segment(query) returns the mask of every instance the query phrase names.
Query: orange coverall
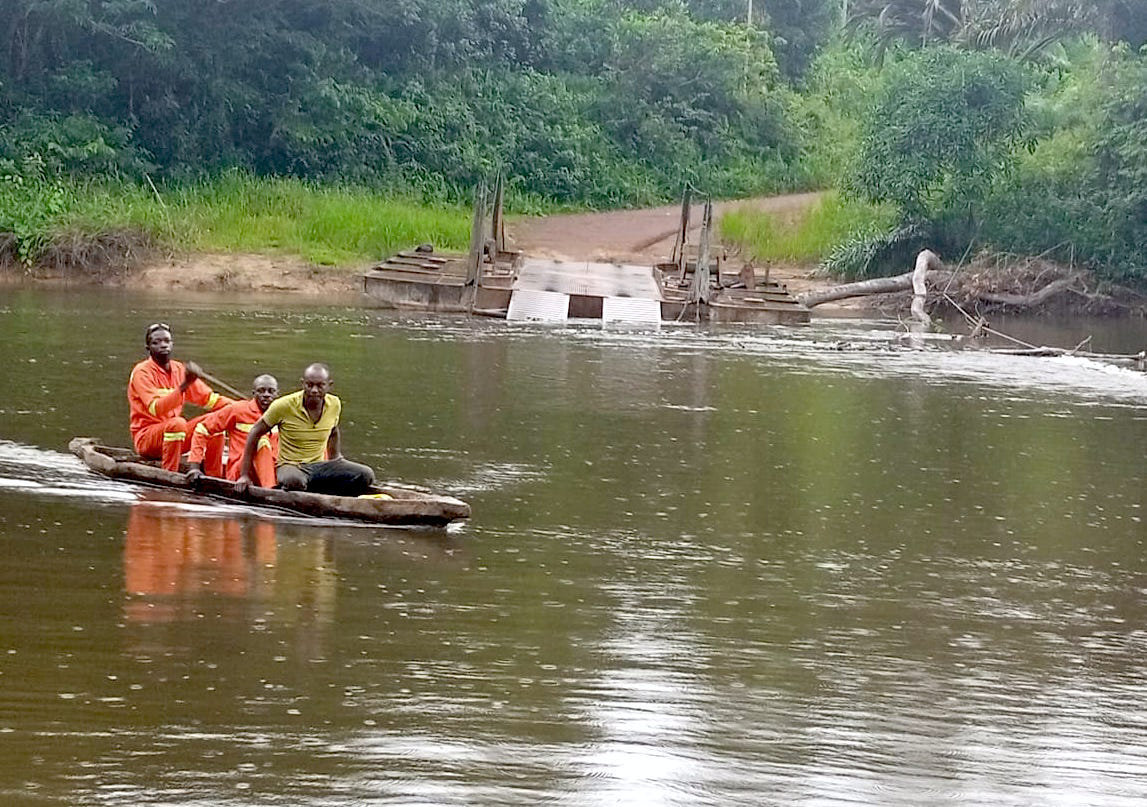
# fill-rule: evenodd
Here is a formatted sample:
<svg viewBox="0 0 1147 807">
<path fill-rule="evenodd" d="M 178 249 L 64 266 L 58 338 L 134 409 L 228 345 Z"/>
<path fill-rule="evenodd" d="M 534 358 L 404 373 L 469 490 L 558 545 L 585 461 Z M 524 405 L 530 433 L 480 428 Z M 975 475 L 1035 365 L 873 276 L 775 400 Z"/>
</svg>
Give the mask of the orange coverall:
<svg viewBox="0 0 1147 807">
<path fill-rule="evenodd" d="M 181 414 L 185 399 L 204 408 L 214 410 L 231 403 L 231 399 L 219 395 L 200 379 L 194 380 L 183 393 L 179 388 L 186 376 L 184 365 L 180 361 L 170 360 L 167 371 L 149 357 L 134 366 L 131 372 L 127 392 L 130 414 L 130 428 L 135 450 L 144 458 L 161 458 L 163 469 L 178 472 L 180 456 L 190 447 L 191 430 L 204 416 L 187 420 Z M 221 468 L 222 435 L 211 446 L 209 460 L 216 469 Z"/>
<path fill-rule="evenodd" d="M 254 398 L 234 402 L 203 417 L 194 427 L 191 443 L 189 462 L 203 464 L 204 472 L 213 476 L 220 476 L 217 468 L 214 474 L 209 469 L 205 457 L 209 452 L 211 440 L 226 434 L 228 438 L 228 461 L 225 478 L 233 481 L 239 478 L 248 433 L 255 422 L 263 415 Z M 254 476 L 252 480 L 257 486 L 271 488 L 276 484 L 275 463 L 278 452 L 278 433 L 272 432 L 261 437 L 254 460 Z"/>
</svg>

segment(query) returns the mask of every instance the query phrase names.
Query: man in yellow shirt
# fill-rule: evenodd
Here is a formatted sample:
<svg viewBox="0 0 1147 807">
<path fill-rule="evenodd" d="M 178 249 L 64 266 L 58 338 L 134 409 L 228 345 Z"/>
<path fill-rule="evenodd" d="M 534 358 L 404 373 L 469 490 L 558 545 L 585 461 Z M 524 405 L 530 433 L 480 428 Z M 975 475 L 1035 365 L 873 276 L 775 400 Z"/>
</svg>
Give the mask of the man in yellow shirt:
<svg viewBox="0 0 1147 807">
<path fill-rule="evenodd" d="M 260 438 L 277 425 L 279 430 L 279 451 L 276 467 L 276 481 L 283 490 L 301 490 L 338 495 L 358 495 L 368 491 L 374 480 L 374 471 L 367 466 L 347 460 L 342 456 L 338 426 L 341 409 L 341 399 L 329 393 L 331 378 L 329 369 L 325 364 L 315 363 L 307 367 L 302 378 L 303 389 L 273 401 L 250 429 L 236 487 L 241 493 L 250 485 L 254 455 Z"/>
</svg>

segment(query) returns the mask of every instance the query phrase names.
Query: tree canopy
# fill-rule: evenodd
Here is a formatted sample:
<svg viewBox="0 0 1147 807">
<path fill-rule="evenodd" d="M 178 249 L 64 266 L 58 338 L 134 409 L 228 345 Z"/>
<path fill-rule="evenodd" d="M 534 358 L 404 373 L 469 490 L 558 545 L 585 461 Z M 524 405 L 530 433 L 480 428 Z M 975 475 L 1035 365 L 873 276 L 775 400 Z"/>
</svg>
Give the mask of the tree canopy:
<svg viewBox="0 0 1147 807">
<path fill-rule="evenodd" d="M 864 127 L 849 184 L 857 192 L 874 202 L 892 202 L 908 220 L 926 220 L 944 211 L 962 208 L 987 195 L 992 178 L 1006 167 L 1014 148 L 1024 135 L 1026 122 L 1024 112 L 1025 80 L 1018 64 L 1001 56 L 942 47 L 919 51 L 889 68 Z"/>
<path fill-rule="evenodd" d="M 735 162 L 748 170 L 736 191 L 761 190 L 778 179 L 770 173 L 785 145 L 784 92 L 768 34 L 732 21 L 694 16 L 680 3 L 639 8 L 609 0 L 270 0 L 258 3 L 193 0 L 177 3 L 126 0 L 8 0 L 13 12 L 4 21 L 0 102 L 9 111 L 0 152 L 11 159 L 47 131 L 59 147 L 49 159 L 67 169 L 191 175 L 236 166 L 267 173 L 382 184 L 427 183 L 434 188 L 460 188 L 502 166 L 524 190 L 560 200 L 604 203 L 656 197 L 708 165 Z"/>
</svg>

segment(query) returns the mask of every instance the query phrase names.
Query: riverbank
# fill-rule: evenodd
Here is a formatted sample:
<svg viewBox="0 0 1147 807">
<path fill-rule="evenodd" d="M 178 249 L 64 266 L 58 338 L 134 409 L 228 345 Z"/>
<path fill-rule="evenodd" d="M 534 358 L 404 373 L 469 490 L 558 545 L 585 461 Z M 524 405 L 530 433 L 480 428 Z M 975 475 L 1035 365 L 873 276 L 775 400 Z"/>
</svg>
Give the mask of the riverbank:
<svg viewBox="0 0 1147 807">
<path fill-rule="evenodd" d="M 95 273 L 76 273 L 60 267 L 36 266 L 29 268 L 7 264 L 0 267 L 0 283 L 7 285 L 76 286 L 100 286 L 152 293 L 182 293 L 186 292 L 263 294 L 345 298 L 349 300 L 361 289 L 361 274 L 367 266 L 320 266 L 296 256 L 249 253 L 193 253 L 181 255 L 164 255 L 152 250 L 131 265 Z"/>
<path fill-rule="evenodd" d="M 191 255 L 167 257 L 147 262 L 123 281 L 128 287 L 155 292 L 167 289 L 216 292 L 244 292 L 349 297 L 361 291 L 361 275 L 368 265 L 320 266 L 295 256 L 240 253 L 200 253 Z"/>
<path fill-rule="evenodd" d="M 456 210 L 440 211 L 432 219 L 426 209 L 357 212 L 354 225 L 343 222 L 338 232 L 355 247 L 339 246 L 336 235 L 317 236 L 315 220 L 332 217 L 309 208 L 334 205 L 340 209 L 354 200 L 315 194 L 287 180 L 277 187 L 264 181 L 237 180 L 227 193 L 215 192 L 204 198 L 193 197 L 184 202 L 184 213 L 200 223 L 181 225 L 200 234 L 179 242 L 226 247 L 176 250 L 143 227 L 108 240 L 101 249 L 91 249 L 93 239 L 79 240 L 45 252 L 44 259 L 29 268 L 12 260 L 0 264 L 0 276 L 10 282 L 107 285 L 145 291 L 243 292 L 314 295 L 352 295 L 359 290 L 360 275 L 376 261 L 398 249 L 428 241 L 443 250 L 463 249 L 468 236 L 457 227 L 464 214 Z M 651 264 L 670 256 L 681 215 L 679 204 L 652 208 L 513 217 L 506 225 L 508 242 L 528 255 L 559 259 Z M 745 209 L 795 218 L 818 202 L 823 194 L 812 192 L 716 203 L 716 215 Z M 814 266 L 778 263 L 769 267 L 773 278 L 789 284 L 795 293 L 832 284 L 809 276 Z M 304 211 L 297 213 L 290 228 L 284 210 Z M 699 225 L 699 209 L 693 220 Z"/>
<path fill-rule="evenodd" d="M 294 255 L 214 252 L 167 254 L 151 249 L 131 257 L 132 262 L 81 274 L 66 266 L 39 266 L 27 268 L 9 263 L 0 265 L 0 285 L 71 286 L 101 286 L 155 294 L 195 293 L 307 298 L 352 305 L 360 301 L 362 275 L 372 264 L 367 262 L 329 266 L 319 265 Z M 929 291 L 929 308 L 934 313 L 967 311 L 978 315 L 1006 311 L 1043 315 L 1079 315 L 1141 318 L 1147 316 L 1147 297 L 1133 289 L 1099 284 L 1090 273 L 1034 259 L 1018 260 L 1004 267 L 984 258 L 961 268 L 943 288 Z M 609 227 L 598 230 L 607 237 L 593 242 L 593 249 L 578 255 L 573 246 L 592 242 L 574 229 L 561 230 L 550 221 L 542 219 L 518 223 L 520 241 L 528 254 L 564 259 L 651 263 L 659 257 L 659 242 L 630 244 L 611 240 Z M 912 299 L 909 292 L 843 299 L 814 308 L 814 316 L 851 316 L 867 314 L 895 317 L 905 315 Z M 816 275 L 814 266 L 780 263 L 770 265 L 770 276 L 797 295 L 834 287 L 839 282 Z M 637 211 L 634 217 L 652 226 L 660 222 L 656 211 Z M 607 214 L 577 214 L 591 228 L 603 223 Z M 614 233 L 628 232 L 624 226 L 614 223 Z"/>
<path fill-rule="evenodd" d="M 470 210 L 466 207 L 363 188 L 317 185 L 293 178 L 257 177 L 237 172 L 198 181 L 158 188 L 108 180 L 49 185 L 33 183 L 25 189 L 24 199 L 5 199 L 11 209 L 26 210 L 25 219 L 0 228 L 0 266 L 34 277 L 67 277 L 74 281 L 117 282 L 164 257 L 208 254 L 294 256 L 320 268 L 365 264 L 413 244 L 428 242 L 445 249 L 464 249 L 469 241 Z"/>
<path fill-rule="evenodd" d="M 458 222 L 462 211 L 433 212 L 421 208 L 357 211 L 355 222 L 321 233 L 316 221 L 329 218 L 356 199 L 314 191 L 288 182 L 279 187 L 274 202 L 266 196 L 276 186 L 242 181 L 220 197 L 185 201 L 185 211 L 200 223 L 183 225 L 204 234 L 195 241 L 229 248 L 175 250 L 144 230 L 124 230 L 94 239 L 78 238 L 46 252 L 43 260 L 29 268 L 12 260 L 0 263 L 0 282 L 57 285 L 95 284 L 160 294 L 193 292 L 315 297 L 354 304 L 361 289 L 361 274 L 389 252 L 427 241 L 444 250 L 457 250 L 466 236 Z M 930 294 L 929 310 L 960 309 L 976 314 L 1015 310 L 1035 314 L 1147 316 L 1147 299 L 1137 290 L 1100 283 L 1089 270 L 1028 258 L 983 256 L 955 269 L 952 282 Z M 679 204 L 653 208 L 514 217 L 505 224 L 508 244 L 530 256 L 650 265 L 670 256 L 681 218 Z M 825 194 L 812 192 L 715 203 L 715 214 L 724 222 L 780 221 L 792 233 L 828 207 Z M 757 258 L 753 242 L 726 239 L 727 267 L 736 272 L 747 259 L 797 295 L 832 287 L 839 282 L 817 275 L 815 259 Z M 910 294 L 886 294 L 838 301 L 814 309 L 819 316 L 871 313 L 896 317 L 908 309 Z M 294 209 L 294 217 L 283 217 L 286 209 Z M 343 246 L 340 236 L 354 242 Z M 691 242 L 699 237 L 694 226 Z"/>
</svg>

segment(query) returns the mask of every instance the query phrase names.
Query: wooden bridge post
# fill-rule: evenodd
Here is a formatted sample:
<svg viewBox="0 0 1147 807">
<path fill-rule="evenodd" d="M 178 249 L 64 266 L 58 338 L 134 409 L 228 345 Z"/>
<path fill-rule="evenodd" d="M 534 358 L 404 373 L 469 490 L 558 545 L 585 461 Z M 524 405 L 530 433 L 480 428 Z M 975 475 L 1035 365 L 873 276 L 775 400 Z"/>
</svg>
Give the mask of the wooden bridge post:
<svg viewBox="0 0 1147 807">
<path fill-rule="evenodd" d="M 692 187 L 686 183 L 682 198 L 682 205 L 680 223 L 674 248 L 672 259 L 678 268 L 678 282 L 683 281 L 685 277 L 687 268 L 687 243 L 691 212 L 692 196 Z"/>
<path fill-rule="evenodd" d="M 484 183 L 480 183 L 476 189 L 469 251 L 467 265 L 466 286 L 477 285 L 483 256 L 483 250 L 485 243 L 484 227 L 487 201 L 487 189 Z"/>
<path fill-rule="evenodd" d="M 713 209 L 711 200 L 707 199 L 703 208 L 701 232 L 695 277 L 695 286 L 697 290 L 697 302 L 705 305 L 709 303 L 711 295 L 710 283 L 711 279 L 710 263 L 713 222 Z"/>
<path fill-rule="evenodd" d="M 485 243 L 485 223 L 486 209 L 488 198 L 487 189 L 484 183 L 480 183 L 476 189 L 469 251 L 466 262 L 466 277 L 462 294 L 462 303 L 468 311 L 473 312 L 477 296 Z"/>
<path fill-rule="evenodd" d="M 494 192 L 491 219 L 491 235 L 497 252 L 505 252 L 505 234 L 503 214 L 504 192 L 504 175 L 499 173 L 496 180 Z"/>
</svg>

